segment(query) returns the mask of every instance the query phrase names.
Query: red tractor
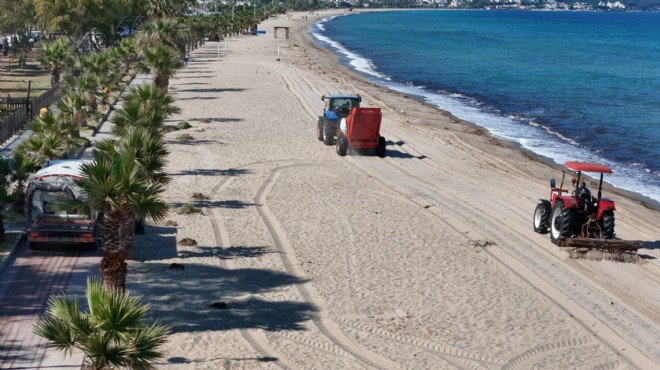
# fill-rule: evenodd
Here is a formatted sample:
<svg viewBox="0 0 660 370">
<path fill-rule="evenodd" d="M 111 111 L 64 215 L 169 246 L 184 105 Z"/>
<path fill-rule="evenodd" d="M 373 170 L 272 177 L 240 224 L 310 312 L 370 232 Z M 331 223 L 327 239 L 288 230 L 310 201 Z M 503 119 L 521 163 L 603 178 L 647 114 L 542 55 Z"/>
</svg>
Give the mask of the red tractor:
<svg viewBox="0 0 660 370">
<path fill-rule="evenodd" d="M 604 173 L 613 173 L 609 167 L 597 164 L 577 162 L 567 162 L 563 164 L 570 170 L 576 171 L 576 177 L 572 177 L 572 191 L 563 188 L 566 172 L 564 170 L 559 188 L 555 187 L 555 179 L 551 179 L 550 184 L 551 188 L 550 201 L 544 199 L 537 205 L 534 215 L 534 231 L 545 234 L 550 229 L 551 239 L 555 245 L 571 237 L 576 236 L 585 238 L 610 239 L 614 238 L 614 213 L 615 207 L 614 202 L 606 199 L 601 199 L 602 182 Z M 594 198 L 585 186 L 578 186 L 582 172 L 595 172 L 601 174 L 597 197 Z"/>
<path fill-rule="evenodd" d="M 341 119 L 339 127 L 337 131 L 336 150 L 338 155 L 345 156 L 349 148 L 361 150 L 373 150 L 376 155 L 380 157 L 385 157 L 386 142 L 384 137 L 380 136 L 380 130 L 382 115 L 380 108 L 362 108 L 354 107 L 346 118 Z"/>
<path fill-rule="evenodd" d="M 565 179 L 567 171 L 563 171 L 560 186 L 556 187 L 555 179 L 550 180 L 551 191 L 549 200 L 541 200 L 534 211 L 533 224 L 534 231 L 544 234 L 550 231 L 550 237 L 553 243 L 565 247 L 574 247 L 574 251 L 585 253 L 594 247 L 615 257 L 609 259 L 617 259 L 621 253 L 635 251 L 641 247 L 640 242 L 615 240 L 615 221 L 614 212 L 616 208 L 614 202 L 608 199 L 602 198 L 603 173 L 612 173 L 611 168 L 599 164 L 579 162 L 567 162 L 563 164 L 575 175 L 571 179 L 573 190 L 563 189 Z M 600 178 L 597 195 L 593 196 L 583 180 L 581 181 L 582 172 L 600 173 Z"/>
</svg>

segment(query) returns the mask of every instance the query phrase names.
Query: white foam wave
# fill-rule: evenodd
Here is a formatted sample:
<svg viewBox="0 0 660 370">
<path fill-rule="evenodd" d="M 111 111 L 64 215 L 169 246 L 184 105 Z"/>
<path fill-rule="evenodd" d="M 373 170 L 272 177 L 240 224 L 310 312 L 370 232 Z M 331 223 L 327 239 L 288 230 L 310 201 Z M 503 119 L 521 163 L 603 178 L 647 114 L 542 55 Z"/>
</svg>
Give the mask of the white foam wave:
<svg viewBox="0 0 660 370">
<path fill-rule="evenodd" d="M 649 170 L 631 166 L 624 166 L 601 157 L 596 153 L 591 152 L 572 139 L 538 122 L 515 116 L 505 116 L 483 111 L 458 94 L 447 95 L 428 92 L 416 87 L 405 84 L 391 83 L 382 83 L 391 89 L 410 95 L 418 96 L 425 101 L 442 109 L 450 112 L 457 117 L 485 128 L 494 136 L 517 143 L 522 147 L 544 157 L 552 159 L 557 163 L 563 163 L 567 161 L 580 161 L 601 163 L 614 168 L 614 174 L 607 176 L 606 181 L 618 187 L 638 193 L 660 203 L 660 179 L 649 181 Z"/>
<path fill-rule="evenodd" d="M 614 168 L 614 174 L 606 176 L 606 181 L 615 186 L 638 193 L 660 204 L 660 174 L 649 174 L 650 170 L 629 165 L 625 166 L 608 160 L 588 150 L 572 139 L 535 120 L 513 115 L 509 116 L 500 115 L 494 110 L 484 110 L 481 102 L 459 93 L 434 93 L 408 82 L 404 83 L 393 82 L 391 78 L 379 72 L 373 62 L 349 50 L 339 43 L 321 34 L 326 28 L 320 25 L 332 18 L 328 18 L 316 24 L 316 28 L 322 32 L 311 31 L 312 35 L 348 59 L 351 66 L 358 71 L 374 78 L 374 82 L 405 94 L 415 96 L 439 108 L 450 112 L 457 117 L 487 129 L 493 136 L 517 143 L 523 148 L 559 163 L 570 161 L 580 161 L 601 163 Z"/>
<path fill-rule="evenodd" d="M 323 43 L 328 45 L 338 53 L 347 57 L 349 65 L 353 67 L 357 71 L 373 77 L 388 81 L 391 78 L 377 71 L 376 67 L 372 61 L 348 50 L 342 44 L 323 35 L 321 33 L 312 31 L 311 34 Z"/>
</svg>

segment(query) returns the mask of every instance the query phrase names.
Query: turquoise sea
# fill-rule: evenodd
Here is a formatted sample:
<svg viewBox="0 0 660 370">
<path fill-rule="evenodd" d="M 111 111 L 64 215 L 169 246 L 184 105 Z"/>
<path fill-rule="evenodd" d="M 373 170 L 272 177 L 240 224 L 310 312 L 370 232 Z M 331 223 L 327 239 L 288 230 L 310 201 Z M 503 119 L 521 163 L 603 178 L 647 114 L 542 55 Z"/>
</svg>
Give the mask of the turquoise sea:
<svg viewBox="0 0 660 370">
<path fill-rule="evenodd" d="M 428 11 L 419 10 L 351 14 L 325 19 L 311 27 L 311 32 L 321 44 L 340 54 L 344 63 L 367 76 L 374 82 L 419 98 L 488 129 L 494 136 L 514 141 L 524 148 L 560 163 L 570 160 L 597 162 L 610 165 L 615 173 L 605 179 L 618 187 L 636 192 L 656 202 L 660 202 L 660 13 L 547 12 L 517 11 Z"/>
</svg>

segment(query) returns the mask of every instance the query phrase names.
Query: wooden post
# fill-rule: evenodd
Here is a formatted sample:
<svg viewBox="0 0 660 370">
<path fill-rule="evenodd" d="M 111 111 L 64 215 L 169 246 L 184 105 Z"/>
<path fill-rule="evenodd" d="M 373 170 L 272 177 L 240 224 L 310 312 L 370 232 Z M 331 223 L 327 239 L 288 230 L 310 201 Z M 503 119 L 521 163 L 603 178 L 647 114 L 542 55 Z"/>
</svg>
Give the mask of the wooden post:
<svg viewBox="0 0 660 370">
<path fill-rule="evenodd" d="M 26 116 L 30 117 L 28 118 L 30 119 L 34 118 L 33 117 L 31 106 L 30 96 L 31 90 L 31 80 L 28 80 L 28 86 L 26 102 Z"/>
</svg>

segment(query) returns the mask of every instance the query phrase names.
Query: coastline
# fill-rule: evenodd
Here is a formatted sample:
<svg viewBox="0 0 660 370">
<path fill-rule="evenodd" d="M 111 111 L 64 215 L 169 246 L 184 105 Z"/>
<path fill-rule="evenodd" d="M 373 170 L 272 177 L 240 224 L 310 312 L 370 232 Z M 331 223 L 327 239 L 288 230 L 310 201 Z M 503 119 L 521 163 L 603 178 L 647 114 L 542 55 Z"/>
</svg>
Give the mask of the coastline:
<svg viewBox="0 0 660 370">
<path fill-rule="evenodd" d="M 543 155 L 526 148 L 521 144 L 512 140 L 507 139 L 494 136 L 488 132 L 488 128 L 472 122 L 455 117 L 452 112 L 425 101 L 423 97 L 413 94 L 407 94 L 379 84 L 371 79 L 373 78 L 366 73 L 364 73 L 353 69 L 344 62 L 341 61 L 342 56 L 329 48 L 318 45 L 318 41 L 314 36 L 310 35 L 304 39 L 309 47 L 315 47 L 318 52 L 326 54 L 328 58 L 334 58 L 337 64 L 343 68 L 352 78 L 359 79 L 366 83 L 374 86 L 383 87 L 404 98 L 411 98 L 417 101 L 421 104 L 436 110 L 441 114 L 449 117 L 453 120 L 460 120 L 467 125 L 486 130 L 487 134 L 502 145 L 508 146 L 519 150 L 554 168 L 559 169 L 559 174 L 564 167 L 562 164 L 557 162 L 552 158 Z M 612 184 L 605 179 L 605 183 L 609 186 L 608 190 L 617 195 L 633 199 L 648 208 L 656 211 L 660 211 L 660 201 L 654 199 L 637 191 L 625 189 L 619 186 Z M 370 12 L 391 11 L 424 10 L 434 10 L 432 9 L 361 9 L 349 13 L 337 12 L 341 16 Z M 326 17 L 320 17 L 317 22 Z M 450 9 L 436 9 L 439 10 L 452 10 Z M 437 129 L 442 126 L 436 125 Z M 311 25 L 316 22 L 310 22 Z"/>
<path fill-rule="evenodd" d="M 561 173 L 558 165 L 548 165 L 508 143 L 492 138 L 486 131 L 412 98 L 368 82 L 362 77 L 340 65 L 336 55 L 315 45 L 307 31 L 311 22 L 332 12 L 282 14 L 259 25 L 268 34 L 227 38 L 227 53 L 211 41 L 192 53 L 190 63 L 171 80 L 171 90 L 182 110 L 168 122 L 189 121 L 191 139 L 179 139 L 180 132 L 166 133 L 172 181 L 164 196 L 173 207 L 169 226 L 148 224 L 145 235 L 136 235 L 134 260 L 129 263 L 128 290 L 149 302 L 152 316 L 173 327 L 160 368 L 183 369 L 251 368 L 331 369 L 378 368 L 478 368 L 528 367 L 576 368 L 587 364 L 629 368 L 650 368 L 660 363 L 660 350 L 654 340 L 660 335 L 659 290 L 660 231 L 652 223 L 659 215 L 632 199 L 617 199 L 617 232 L 621 237 L 649 241 L 640 264 L 572 260 L 544 236 L 531 231 L 531 218 L 537 199 L 548 195 L 547 179 Z M 383 108 L 383 134 L 389 142 L 386 159 L 354 155 L 339 157 L 315 138 L 316 119 L 323 107 L 320 95 L 335 92 L 360 92 L 366 106 Z M 291 27 L 291 39 L 275 38 L 270 34 L 275 26 Z M 176 211 L 184 203 L 194 203 L 202 212 L 184 216 Z M 194 200 L 192 193 L 203 193 L 208 199 Z M 185 269 L 170 269 L 172 263 L 183 265 Z"/>
</svg>

